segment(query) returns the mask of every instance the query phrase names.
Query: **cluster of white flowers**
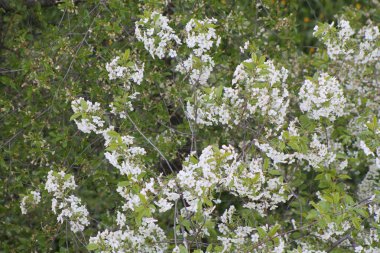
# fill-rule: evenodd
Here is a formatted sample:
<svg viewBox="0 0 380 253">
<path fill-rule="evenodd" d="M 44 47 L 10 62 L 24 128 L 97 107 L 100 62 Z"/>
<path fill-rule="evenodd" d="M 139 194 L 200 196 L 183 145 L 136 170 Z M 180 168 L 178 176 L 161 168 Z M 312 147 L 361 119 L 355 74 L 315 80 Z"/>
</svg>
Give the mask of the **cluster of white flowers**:
<svg viewBox="0 0 380 253">
<path fill-rule="evenodd" d="M 220 149 L 210 146 L 203 150 L 198 160 L 189 155 L 184 164 L 183 168 L 172 181 L 168 183 L 168 188 L 176 191 L 176 183 L 188 205 L 186 211 L 193 212 L 197 212 L 199 204 L 207 204 L 207 201 L 217 201 L 214 196 L 215 192 L 228 191 L 234 195 L 248 200 L 244 206 L 250 209 L 255 210 L 261 215 L 265 217 L 267 211 L 276 209 L 278 204 L 287 201 L 288 197 L 285 186 L 280 177 L 269 177 L 264 174 L 263 167 L 261 159 L 253 159 L 248 165 L 237 160 L 238 155 L 232 146 L 224 146 Z M 178 199 L 179 195 L 169 191 L 164 193 L 168 195 L 168 202 Z"/>
<path fill-rule="evenodd" d="M 195 85 L 199 83 L 201 85 L 206 85 L 215 64 L 212 58 L 208 53 L 214 45 L 218 47 L 220 43 L 220 37 L 216 33 L 214 26 L 217 21 L 216 19 L 209 19 L 207 18 L 203 20 L 197 20 L 191 19 L 187 24 L 185 29 L 186 33 L 186 37 L 185 41 L 188 48 L 192 49 L 192 52 L 187 59 L 181 62 L 177 65 L 176 70 L 183 74 L 189 74 L 189 81 L 191 85 Z"/>
<path fill-rule="evenodd" d="M 52 211 L 56 214 L 58 213 L 57 221 L 62 224 L 65 221 L 69 221 L 71 231 L 75 232 L 84 231 L 85 226 L 89 225 L 88 216 L 88 212 L 85 206 L 81 204 L 81 200 L 77 197 L 69 193 L 77 187 L 74 180 L 74 176 L 67 174 L 63 171 L 57 172 L 51 170 L 48 174 L 47 180 L 45 185 L 45 189 L 53 195 L 52 202 Z"/>
<path fill-rule="evenodd" d="M 380 187 L 378 183 L 380 179 L 380 148 L 378 140 L 380 139 L 380 131 L 379 122 L 375 117 L 372 122 L 367 122 L 361 130 L 363 132 L 369 132 L 369 131 L 373 134 L 372 138 L 365 138 L 365 141 L 359 139 L 357 145 L 364 153 L 367 156 L 370 163 L 368 171 L 361 183 L 358 185 L 358 189 L 357 194 L 359 198 L 363 200 L 368 198 L 372 196 L 376 191 L 380 190 Z M 371 132 L 369 128 L 370 125 L 372 125 Z"/>
<path fill-rule="evenodd" d="M 130 62 L 124 65 L 126 66 L 120 65 L 120 61 L 121 61 L 119 56 L 117 56 L 108 63 L 106 65 L 106 69 L 108 73 L 110 81 L 111 80 L 118 79 L 124 79 L 128 81 L 131 80 L 135 83 L 139 85 L 140 85 L 143 80 L 144 72 L 144 63 L 140 66 L 134 63 Z M 129 85 L 127 87 L 129 90 Z"/>
<path fill-rule="evenodd" d="M 369 229 L 369 231 L 364 231 L 366 230 L 361 231 L 358 235 L 359 240 L 361 241 L 360 245 L 355 247 L 355 253 L 373 253 L 380 252 L 380 248 L 375 246 L 378 246 L 380 242 L 379 234 L 378 230 L 375 225 L 375 227 Z M 369 211 L 371 215 L 372 213 L 371 206 L 369 206 Z M 379 217 L 379 212 L 378 215 Z"/>
<path fill-rule="evenodd" d="M 377 204 L 371 204 L 368 206 L 369 214 L 372 215 L 373 215 L 374 221 L 379 224 L 380 224 L 380 206 Z M 374 195 L 373 197 L 375 197 Z"/>
<path fill-rule="evenodd" d="M 169 210 L 174 206 L 174 202 L 179 200 L 180 198 L 180 193 L 178 193 L 179 189 L 175 179 L 171 179 L 167 182 L 163 182 L 160 177 L 159 179 L 158 177 L 158 183 L 161 189 L 161 196 L 159 196 L 159 200 L 154 202 L 157 207 L 159 207 L 159 212 L 165 212 Z"/>
<path fill-rule="evenodd" d="M 360 94 L 369 99 L 366 104 L 376 110 L 379 100 L 379 96 L 372 96 L 380 87 L 380 83 L 378 78 L 373 78 L 367 73 L 378 72 L 380 68 L 380 45 L 379 47 L 380 35 L 379 28 L 369 20 L 367 25 L 356 31 L 350 26 L 349 22 L 342 17 L 338 22 L 338 26 L 334 28 L 334 23 L 330 24 L 323 24 L 314 28 L 314 35 L 321 40 L 326 46 L 328 55 L 332 61 L 332 67 L 328 70 L 333 73 L 348 90 L 353 90 L 354 94 Z M 352 109 L 355 110 L 354 106 Z"/>
<path fill-rule="evenodd" d="M 150 53 L 153 58 L 156 56 L 160 59 L 164 58 L 166 55 L 173 58 L 177 56 L 177 53 L 175 49 L 175 44 L 181 45 L 181 42 L 179 38 L 174 32 L 174 31 L 169 25 L 169 19 L 161 14 L 157 12 L 152 12 L 151 14 L 147 14 L 146 16 L 135 23 L 135 32 L 136 38 L 140 41 L 144 43 L 144 47 Z"/>
<path fill-rule="evenodd" d="M 186 106 L 186 114 L 189 119 L 194 121 L 198 124 L 207 126 L 216 125 L 220 123 L 228 125 L 230 121 L 234 118 L 238 118 L 239 111 L 229 110 L 227 103 L 220 102 L 218 96 L 218 89 L 214 87 L 211 87 L 208 92 L 208 95 L 206 92 L 196 91 L 197 105 L 188 102 Z M 230 88 L 224 88 L 225 90 Z"/>
<path fill-rule="evenodd" d="M 75 119 L 78 129 L 85 133 L 91 133 L 92 131 L 103 136 L 105 140 L 105 145 L 108 151 L 105 154 L 106 159 L 116 168 L 120 171 L 120 174 L 129 176 L 136 181 L 138 176 L 144 171 L 144 167 L 140 162 L 140 157 L 146 154 L 144 148 L 132 146 L 134 137 L 128 135 L 123 136 L 116 132 L 114 130 L 113 126 L 106 128 L 104 123 L 106 122 L 101 119 L 102 113 L 99 102 L 93 103 L 90 101 L 86 101 L 82 98 L 72 101 L 72 107 L 74 114 L 78 117 L 82 116 L 80 121 Z M 114 114 L 118 113 L 122 119 L 126 117 L 126 111 L 117 112 L 115 107 L 111 106 Z M 132 97 L 134 98 L 135 93 Z"/>
<path fill-rule="evenodd" d="M 314 29 L 314 35 L 322 39 L 326 46 L 329 57 L 333 60 L 335 60 L 344 58 L 346 61 L 351 60 L 356 64 L 366 64 L 370 62 L 376 62 L 380 56 L 380 50 L 376 43 L 380 36 L 379 29 L 377 26 L 373 26 L 370 21 L 368 26 L 363 27 L 357 32 L 352 28 L 347 20 L 341 19 L 338 22 L 338 29 L 335 28 L 333 23 L 329 25 L 316 26 Z"/>
<path fill-rule="evenodd" d="M 267 215 L 267 211 L 276 209 L 280 203 L 285 203 L 289 197 L 285 185 L 281 177 L 269 177 L 269 175 L 263 171 L 262 159 L 252 159 L 247 170 L 243 170 L 239 176 L 232 179 L 233 184 L 232 189 L 233 190 L 232 194 L 242 197 L 248 197 L 248 202 L 243 207 L 258 211 L 259 215 L 265 216 Z"/>
<path fill-rule="evenodd" d="M 327 226 L 325 230 L 321 231 L 321 233 L 315 232 L 314 235 L 315 237 L 319 238 L 324 241 L 334 241 L 338 239 L 350 229 L 351 227 L 350 223 L 347 221 L 342 222 L 344 223 L 338 224 L 335 222 L 331 222 L 327 224 Z"/>
<path fill-rule="evenodd" d="M 41 197 L 40 192 L 36 191 L 32 191 L 26 196 L 22 197 L 20 204 L 20 206 L 22 214 L 27 214 L 29 205 L 30 206 L 36 206 L 41 201 Z"/>
<path fill-rule="evenodd" d="M 123 211 L 127 211 L 130 210 L 134 211 L 135 209 L 143 204 L 142 199 L 144 200 L 144 201 L 149 199 L 149 197 L 154 197 L 157 193 L 158 192 L 154 189 L 155 183 L 155 182 L 154 178 L 150 178 L 150 181 L 146 182 L 145 181 L 145 186 L 140 191 L 136 193 L 132 188 L 132 184 L 130 184 L 126 186 L 118 186 L 117 191 L 123 198 L 125 202 L 124 203 L 122 207 Z M 119 225 L 121 227 L 126 226 L 124 225 L 126 224 L 121 221 L 120 220 Z M 155 211 L 152 207 L 151 211 L 153 212 Z M 120 213 L 120 217 L 124 216 L 122 215 L 124 214 Z M 125 219 L 120 219 L 123 220 Z"/>
<path fill-rule="evenodd" d="M 374 154 L 366 144 L 363 140 L 360 140 L 359 145 L 361 149 L 362 149 L 366 156 L 372 156 L 370 155 L 374 156 Z"/>
<path fill-rule="evenodd" d="M 326 118 L 333 122 L 337 117 L 345 116 L 345 108 L 346 100 L 344 96 L 342 88 L 336 78 L 330 76 L 326 73 L 320 73 L 317 81 L 307 79 L 302 86 L 299 93 L 299 97 L 301 101 L 300 108 L 303 112 L 307 112 L 309 117 L 313 119 L 317 120 L 321 118 Z"/>
<path fill-rule="evenodd" d="M 297 249 L 291 250 L 286 252 L 291 253 L 327 253 L 327 252 L 323 250 L 313 249 L 318 247 L 309 245 L 303 242 L 298 242 L 297 241 L 298 245 Z"/>
<path fill-rule="evenodd" d="M 285 121 L 285 118 L 289 102 L 288 98 L 289 94 L 286 81 L 288 77 L 288 71 L 283 67 L 280 69 L 276 68 L 272 60 L 268 60 L 264 62 L 254 63 L 252 59 L 248 59 L 237 67 L 234 73 L 232 84 L 237 86 L 239 93 L 245 95 L 246 108 L 251 115 L 253 115 L 257 112 L 262 116 L 269 119 L 269 121 L 279 127 L 283 125 Z M 252 67 L 254 72 L 252 74 Z"/>
<path fill-rule="evenodd" d="M 238 125 L 242 120 L 247 118 L 248 115 L 241 110 L 244 110 L 244 99 L 239 96 L 239 90 L 233 88 L 227 87 L 222 87 L 214 88 L 216 87 L 211 87 L 204 92 L 196 91 L 197 103 L 198 104 L 194 105 L 189 102 L 187 103 L 186 112 L 188 118 L 194 121 L 198 124 L 208 126 L 222 124 L 227 126 L 231 128 L 235 125 Z"/>
<path fill-rule="evenodd" d="M 71 106 L 74 113 L 74 120 L 79 130 L 85 133 L 89 133 L 93 132 L 97 133 L 101 133 L 101 130 L 104 126 L 105 121 L 101 119 L 101 111 L 99 102 L 94 103 L 85 100 L 81 97 L 72 101 Z M 80 116 L 83 117 L 79 120 L 75 119 Z"/>
<path fill-rule="evenodd" d="M 284 124 L 287 108 L 290 102 L 287 98 L 289 95 L 286 82 L 288 76 L 288 72 L 285 68 L 277 69 L 272 61 L 261 58 L 260 60 L 249 59 L 238 65 L 234 73 L 232 84 L 233 88 L 228 87 L 220 88 L 212 88 L 206 93 L 197 95 L 197 106 L 187 103 L 187 115 L 190 119 L 195 120 L 198 124 L 209 125 L 221 123 L 230 126 L 239 124 L 243 120 L 253 116 L 257 113 L 264 117 L 268 118 L 270 122 L 280 127 Z"/>
<path fill-rule="evenodd" d="M 47 181 L 45 185 L 45 189 L 50 193 L 53 193 L 54 198 L 63 198 L 68 191 L 73 190 L 75 189 L 77 185 L 75 183 L 74 176 L 67 174 L 63 171 L 58 172 L 54 172 L 52 169 L 48 174 Z"/>
<path fill-rule="evenodd" d="M 259 149 L 268 157 L 271 159 L 274 166 L 276 169 L 281 164 L 292 164 L 296 162 L 301 162 L 302 167 L 306 170 L 310 170 L 310 168 L 318 169 L 321 166 L 327 167 L 331 164 L 338 161 L 336 154 L 341 150 L 341 146 L 337 145 L 331 140 L 327 140 L 326 137 L 327 132 L 324 132 L 325 130 L 321 128 L 316 128 L 314 133 L 312 135 L 312 141 L 304 148 L 306 148 L 305 152 L 286 152 L 280 151 L 270 145 L 269 143 L 261 142 L 259 140 L 255 140 L 254 145 Z M 287 131 L 282 131 L 278 138 L 283 141 L 285 137 L 283 136 L 286 133 L 287 138 L 300 137 L 297 131 L 294 127 L 294 125 L 290 124 Z M 337 169 L 342 170 L 347 167 L 347 161 L 345 160 L 336 165 Z M 306 165 L 302 162 L 307 161 Z"/>
<path fill-rule="evenodd" d="M 136 181 L 138 176 L 145 170 L 144 165 L 140 163 L 141 157 L 147 153 L 144 148 L 132 146 L 134 137 L 130 136 L 121 136 L 111 128 L 111 129 L 103 131 L 103 135 L 106 141 L 105 144 L 108 148 L 109 151 L 105 153 L 105 157 L 113 166 L 119 170 L 121 175 L 128 175 L 131 179 Z"/>
<path fill-rule="evenodd" d="M 216 35 L 215 28 L 215 23 L 218 21 L 214 18 L 210 19 L 207 18 L 203 20 L 197 20 L 191 19 L 186 25 L 185 32 L 186 30 L 186 43 L 189 48 L 193 48 L 193 52 L 196 56 L 200 56 L 207 52 L 212 48 L 215 43 L 217 47 L 220 43 L 220 37 Z"/>
<path fill-rule="evenodd" d="M 268 157 L 272 160 L 273 164 L 276 167 L 276 169 L 278 164 L 291 164 L 294 162 L 295 154 L 286 154 L 277 150 L 267 143 L 261 143 L 257 140 L 255 140 L 255 146 L 260 149 L 263 153 L 265 153 L 267 157 Z"/>
<path fill-rule="evenodd" d="M 233 224 L 233 214 L 236 210 L 234 206 L 230 206 L 224 213 L 221 217 L 221 223 L 219 223 L 218 228 L 222 235 L 217 237 L 219 242 L 220 240 L 223 248 L 221 252 L 238 252 L 243 248 L 249 249 L 249 252 L 263 252 L 263 250 L 268 250 L 268 245 L 262 242 L 269 238 L 262 238 L 257 230 L 260 229 L 265 233 L 269 232 L 273 228 L 268 225 L 264 225 L 257 228 L 246 226 L 239 226 L 235 228 L 231 228 L 231 224 Z M 280 253 L 285 251 L 285 241 L 281 238 L 277 232 L 274 232 L 272 237 L 277 237 L 278 241 L 275 246 L 271 247 L 271 252 L 276 252 Z M 276 226 L 276 231 L 280 226 Z"/>
<path fill-rule="evenodd" d="M 212 195 L 206 196 L 213 193 L 210 190 L 218 191 L 225 175 L 227 171 L 234 172 L 240 163 L 236 161 L 237 154 L 234 151 L 232 147 L 225 146 L 219 150 L 214 150 L 211 145 L 203 150 L 198 161 L 191 162 L 189 156 L 184 164 L 183 168 L 177 175 L 177 180 L 182 189 L 182 194 L 184 198 L 189 205 L 188 210 L 193 212 L 197 212 L 197 206 L 199 201 L 203 201 L 203 199 L 213 199 Z"/>
<path fill-rule="evenodd" d="M 77 197 L 72 194 L 57 202 L 54 201 L 57 199 L 53 199 L 52 202 L 55 206 L 52 207 L 55 214 L 57 213 L 57 210 L 61 210 L 57 217 L 57 221 L 61 223 L 67 220 L 69 221 L 71 231 L 75 232 L 84 231 L 85 226 L 89 225 L 88 217 L 89 213 L 86 207 L 81 204 L 81 200 Z"/>
<path fill-rule="evenodd" d="M 121 230 L 110 232 L 107 230 L 90 239 L 90 243 L 96 244 L 102 252 L 107 252 L 110 250 L 113 252 L 128 252 L 132 250 L 140 252 L 165 252 L 167 246 L 165 242 L 165 233 L 154 223 L 157 221 L 150 218 L 143 218 L 142 223 L 137 232 L 128 228 L 127 222 L 126 212 L 131 211 L 135 211 L 148 201 L 153 200 L 157 194 L 155 187 L 157 184 L 153 178 L 145 182 L 141 176 L 145 171 L 145 166 L 141 161 L 141 157 L 147 153 L 143 148 L 134 146 L 133 137 L 128 135 L 121 135 L 115 131 L 113 125 L 106 128 L 102 125 L 101 129 L 95 127 L 94 132 L 103 136 L 105 140 L 105 144 L 106 149 L 105 156 L 109 163 L 119 170 L 120 174 L 128 176 L 128 180 L 121 182 L 117 188 L 117 192 L 121 195 L 124 200 L 121 208 L 123 212 L 118 212 L 117 217 L 117 223 Z M 80 99 L 80 101 L 75 101 L 73 108 L 75 113 L 79 113 L 83 117 L 92 117 L 91 113 L 101 113 L 100 106 L 98 103 L 93 103 Z M 167 208 L 163 207 L 163 200 L 159 200 L 157 203 L 161 211 L 166 211 L 172 207 Z M 119 113 L 121 118 L 125 118 L 122 113 L 118 112 L 112 106 L 113 114 Z M 96 110 L 86 110 L 88 105 L 92 108 L 96 104 Z M 154 213 L 155 209 L 152 205 L 150 212 Z M 74 204 L 67 199 L 64 199 L 73 206 Z M 59 208 L 65 208 L 66 206 L 60 204 Z M 60 217 L 67 216 L 65 211 Z M 84 110 L 82 104 L 85 103 Z M 136 187 L 140 189 L 137 192 Z M 157 181 L 161 180 L 158 177 Z"/>
<path fill-rule="evenodd" d="M 358 246 L 356 247 L 355 248 L 355 253 L 375 253 L 380 252 L 380 248 L 378 247 L 374 247 L 370 246 L 365 248 L 362 246 Z"/>
<path fill-rule="evenodd" d="M 338 27 L 340 30 L 330 38 L 325 38 L 324 40 L 327 50 L 328 54 L 331 59 L 336 60 L 339 55 L 343 55 L 347 57 L 352 57 L 353 49 L 350 49 L 346 51 L 344 45 L 350 40 L 351 36 L 355 34 L 354 30 L 351 27 L 348 21 L 344 20 L 340 20 L 338 23 Z M 315 26 L 314 29 L 314 36 L 325 36 L 332 32 L 336 32 L 334 25 L 334 21 L 328 26 L 321 26 L 323 27 Z"/>
<path fill-rule="evenodd" d="M 378 183 L 380 179 L 380 168 L 375 165 L 371 165 L 363 180 L 362 180 L 358 186 L 358 189 L 357 194 L 359 198 L 359 199 L 364 200 L 372 196 L 376 190 L 380 190 Z"/>
<path fill-rule="evenodd" d="M 307 154 L 297 153 L 296 157 L 301 160 L 302 159 L 307 160 L 310 166 L 317 168 L 321 165 L 323 165 L 326 167 L 335 161 L 336 155 L 327 145 L 323 143 L 322 138 L 316 134 L 313 134 L 312 141 L 310 144 L 310 149 L 308 153 Z"/>
<path fill-rule="evenodd" d="M 141 226 L 136 230 L 132 230 L 128 228 L 111 232 L 107 230 L 98 233 L 97 237 L 91 237 L 89 241 L 91 246 L 92 244 L 98 251 L 102 253 L 111 252 L 149 252 L 162 253 L 166 252 L 168 244 L 167 245 L 166 236 L 163 230 L 156 224 L 156 220 L 149 218 L 143 218 Z"/>
</svg>

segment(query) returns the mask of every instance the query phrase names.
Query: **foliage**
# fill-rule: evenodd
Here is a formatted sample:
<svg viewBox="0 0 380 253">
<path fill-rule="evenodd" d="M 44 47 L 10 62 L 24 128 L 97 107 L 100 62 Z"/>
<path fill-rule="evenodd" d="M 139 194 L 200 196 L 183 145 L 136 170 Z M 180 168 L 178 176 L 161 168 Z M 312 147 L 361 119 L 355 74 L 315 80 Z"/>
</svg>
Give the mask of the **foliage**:
<svg viewBox="0 0 380 253">
<path fill-rule="evenodd" d="M 80 252 L 84 251 L 111 252 L 378 252 L 380 248 L 380 184 L 380 93 L 379 72 L 380 66 L 379 1 L 271 1 L 155 1 L 90 0 L 86 1 L 12 1 L 2 0 L 0 4 L 0 50 L 1 116 L 0 249 L 5 252 Z"/>
</svg>

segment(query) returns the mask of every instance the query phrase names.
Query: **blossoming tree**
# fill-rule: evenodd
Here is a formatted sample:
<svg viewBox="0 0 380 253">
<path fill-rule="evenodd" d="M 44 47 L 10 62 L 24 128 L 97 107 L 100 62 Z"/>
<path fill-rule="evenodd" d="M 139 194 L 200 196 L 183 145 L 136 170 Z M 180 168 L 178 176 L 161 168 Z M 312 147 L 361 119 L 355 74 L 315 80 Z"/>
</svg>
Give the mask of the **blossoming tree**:
<svg viewBox="0 0 380 253">
<path fill-rule="evenodd" d="M 39 209 L 47 213 L 57 234 L 64 232 L 66 237 L 58 247 L 69 252 L 70 248 L 99 252 L 332 252 L 380 252 L 380 214 L 380 110 L 380 34 L 375 10 L 362 13 L 348 8 L 335 16 L 333 22 L 320 22 L 314 27 L 306 28 L 318 42 L 306 53 L 296 41 L 288 41 L 287 34 L 294 36 L 300 31 L 289 31 L 295 21 L 294 11 L 302 4 L 270 1 L 240 2 L 229 12 L 222 6 L 230 3 L 198 2 L 155 2 L 136 5 L 127 27 L 108 24 L 98 16 L 108 15 L 114 23 L 117 8 L 127 8 L 119 1 L 93 1 L 95 14 L 62 79 L 63 86 L 73 65 L 81 47 L 92 48 L 86 58 L 96 57 L 99 71 L 91 74 L 106 85 L 91 92 L 79 84 L 68 89 L 64 102 L 71 106 L 69 119 L 77 138 L 101 144 L 90 144 L 97 165 L 89 163 L 77 153 L 70 164 L 64 161 L 39 163 L 41 174 L 20 196 L 19 205 L 21 214 L 32 217 Z M 102 25 L 92 26 L 96 21 L 104 25 L 110 38 L 105 42 L 119 44 L 105 54 L 90 45 Z M 81 7 L 70 0 L 61 5 L 64 14 L 78 15 Z M 252 9 L 254 21 L 244 17 L 248 7 Z M 274 8 L 289 8 L 281 18 L 272 16 L 283 11 Z M 77 163 L 89 168 L 82 172 Z M 69 82 L 77 83 L 73 76 Z"/>
</svg>

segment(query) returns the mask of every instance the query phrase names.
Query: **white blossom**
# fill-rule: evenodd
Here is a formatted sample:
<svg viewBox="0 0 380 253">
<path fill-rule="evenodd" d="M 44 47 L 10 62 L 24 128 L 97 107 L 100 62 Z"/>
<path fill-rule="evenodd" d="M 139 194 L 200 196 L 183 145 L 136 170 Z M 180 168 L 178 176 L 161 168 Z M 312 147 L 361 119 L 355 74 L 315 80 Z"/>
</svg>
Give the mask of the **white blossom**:
<svg viewBox="0 0 380 253">
<path fill-rule="evenodd" d="M 51 170 L 48 174 L 47 180 L 45 184 L 45 189 L 53 195 L 52 202 L 52 210 L 54 214 L 58 214 L 57 221 L 62 224 L 63 222 L 68 221 L 69 222 L 71 231 L 75 232 L 84 231 L 85 226 L 89 225 L 88 217 L 89 213 L 84 205 L 81 204 L 81 200 L 77 197 L 69 193 L 76 188 L 76 186 L 73 175 L 67 174 L 63 171 L 55 172 Z"/>
<path fill-rule="evenodd" d="M 145 48 L 150 54 L 154 59 L 156 55 L 160 59 L 164 58 L 165 56 L 169 56 L 173 58 L 176 56 L 175 49 L 175 45 L 181 45 L 181 42 L 179 38 L 174 32 L 174 31 L 169 25 L 169 19 L 161 14 L 154 11 L 148 16 L 141 19 L 135 23 L 135 33 L 136 37 L 139 41 L 143 42 Z"/>
<path fill-rule="evenodd" d="M 341 87 L 336 78 L 330 76 L 326 73 L 320 73 L 317 81 L 309 80 L 305 80 L 305 81 L 300 90 L 299 95 L 301 101 L 300 108 L 303 112 L 307 112 L 309 117 L 317 120 L 321 118 L 326 118 L 333 122 L 337 117 L 345 116 L 345 108 L 346 100 L 343 94 L 343 91 Z"/>
<path fill-rule="evenodd" d="M 21 198 L 20 207 L 22 214 L 27 214 L 29 205 L 30 206 L 35 206 L 41 202 L 41 197 L 40 192 L 36 191 L 30 191 L 30 194 Z"/>
</svg>

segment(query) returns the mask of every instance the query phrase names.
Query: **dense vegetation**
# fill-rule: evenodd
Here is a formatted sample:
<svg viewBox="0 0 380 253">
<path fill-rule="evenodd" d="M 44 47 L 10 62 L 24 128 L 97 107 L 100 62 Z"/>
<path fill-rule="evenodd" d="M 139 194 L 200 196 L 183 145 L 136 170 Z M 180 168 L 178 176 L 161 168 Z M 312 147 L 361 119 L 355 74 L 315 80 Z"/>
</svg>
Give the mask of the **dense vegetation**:
<svg viewBox="0 0 380 253">
<path fill-rule="evenodd" d="M 380 212 L 380 65 L 380 1 L 279 0 L 215 1 L 30 0 L 0 0 L 0 180 L 0 252 L 178 252 L 380 252 Z"/>
</svg>

